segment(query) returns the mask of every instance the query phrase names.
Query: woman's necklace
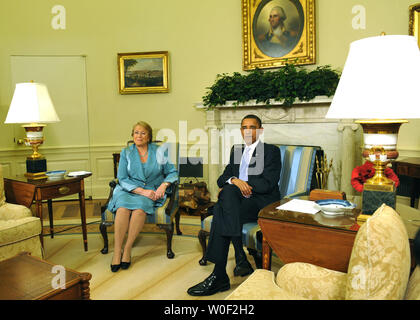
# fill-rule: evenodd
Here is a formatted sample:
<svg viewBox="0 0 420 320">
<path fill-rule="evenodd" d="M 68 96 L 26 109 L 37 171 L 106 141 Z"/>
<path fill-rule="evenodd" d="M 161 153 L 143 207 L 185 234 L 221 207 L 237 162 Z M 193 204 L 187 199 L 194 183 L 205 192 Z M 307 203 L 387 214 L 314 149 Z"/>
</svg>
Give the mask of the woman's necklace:
<svg viewBox="0 0 420 320">
<path fill-rule="evenodd" d="M 143 155 L 141 153 L 139 149 L 138 149 L 140 157 L 142 157 L 142 158 L 147 156 L 148 154 L 148 148 L 146 151 Z"/>
</svg>

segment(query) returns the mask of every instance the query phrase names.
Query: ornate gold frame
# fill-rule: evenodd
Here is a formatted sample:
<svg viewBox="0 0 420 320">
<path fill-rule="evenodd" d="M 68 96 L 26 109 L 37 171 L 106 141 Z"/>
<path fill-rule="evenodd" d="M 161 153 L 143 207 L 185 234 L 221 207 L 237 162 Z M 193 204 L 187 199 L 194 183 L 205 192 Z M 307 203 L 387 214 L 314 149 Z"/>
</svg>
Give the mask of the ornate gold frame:
<svg viewBox="0 0 420 320">
<path fill-rule="evenodd" d="M 272 68 L 284 65 L 288 62 L 297 65 L 315 64 L 316 59 L 315 22 L 315 0 L 242 0 L 242 16 L 243 38 L 243 70 L 249 70 L 259 68 Z M 259 15 L 262 10 L 267 10 L 275 5 L 286 6 L 295 5 L 300 20 L 298 34 L 290 45 L 285 49 L 291 50 L 283 55 L 280 52 L 276 58 L 274 53 L 271 56 L 269 50 L 265 50 L 260 48 L 262 42 L 267 40 L 261 40 L 262 34 L 254 35 L 254 23 L 267 20 L 259 19 Z M 260 46 L 258 45 L 257 41 L 260 41 Z M 257 24 L 255 28 L 259 28 Z"/>
<path fill-rule="evenodd" d="M 409 35 L 412 35 L 416 37 L 419 46 L 420 48 L 420 39 L 419 35 L 420 23 L 420 3 L 412 5 L 409 8 Z"/>
<path fill-rule="evenodd" d="M 123 53 L 118 53 L 119 90 L 120 94 L 147 93 L 156 93 L 169 92 L 168 72 L 169 62 L 169 56 L 168 51 L 157 51 L 153 52 Z M 129 60 L 135 60 L 136 62 L 134 65 L 145 59 L 161 59 L 161 70 L 162 74 L 160 77 L 160 70 L 154 70 L 142 69 L 134 71 L 130 69 L 131 76 L 127 75 L 130 67 L 124 68 L 124 61 Z M 154 86 L 153 82 L 158 82 Z M 132 85 L 128 83 L 130 81 Z"/>
</svg>

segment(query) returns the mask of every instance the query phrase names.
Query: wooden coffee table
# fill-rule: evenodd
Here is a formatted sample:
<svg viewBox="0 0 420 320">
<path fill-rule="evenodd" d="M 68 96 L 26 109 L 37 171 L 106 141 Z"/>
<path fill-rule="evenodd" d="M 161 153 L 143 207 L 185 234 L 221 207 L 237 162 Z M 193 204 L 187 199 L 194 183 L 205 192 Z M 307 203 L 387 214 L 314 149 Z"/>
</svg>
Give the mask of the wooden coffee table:
<svg viewBox="0 0 420 320">
<path fill-rule="evenodd" d="M 65 283 L 65 288 L 54 288 L 52 284 L 57 282 L 53 279 L 59 275 L 53 271 L 54 264 L 30 255 L 29 253 L 24 252 L 14 257 L 4 260 L 0 262 L 0 300 L 90 300 L 90 293 L 89 282 L 92 277 L 90 273 L 81 273 L 65 268 L 65 280 L 60 285 Z"/>
</svg>

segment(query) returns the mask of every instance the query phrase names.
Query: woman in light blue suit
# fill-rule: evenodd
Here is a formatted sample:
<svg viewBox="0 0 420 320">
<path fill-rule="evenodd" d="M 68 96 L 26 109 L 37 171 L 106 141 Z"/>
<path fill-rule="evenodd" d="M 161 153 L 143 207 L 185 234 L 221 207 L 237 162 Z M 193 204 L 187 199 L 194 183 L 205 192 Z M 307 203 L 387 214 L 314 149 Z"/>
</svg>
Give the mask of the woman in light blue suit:
<svg viewBox="0 0 420 320">
<path fill-rule="evenodd" d="M 112 198 L 108 205 L 108 210 L 116 213 L 114 224 L 114 255 L 111 264 L 111 271 L 116 273 L 120 268 L 126 269 L 130 266 L 132 245 L 138 234 L 143 228 L 147 214 L 153 214 L 156 208 L 163 205 L 166 199 L 165 191 L 172 183 L 178 180 L 178 174 L 173 164 L 168 161 L 169 156 L 164 150 L 151 142 L 152 138 L 152 128 L 145 122 L 140 121 L 133 126 L 132 135 L 134 144 L 122 150 L 118 169 L 118 184 L 114 190 Z M 128 230 L 128 234 L 123 253 L 122 246 L 125 235 Z"/>
</svg>

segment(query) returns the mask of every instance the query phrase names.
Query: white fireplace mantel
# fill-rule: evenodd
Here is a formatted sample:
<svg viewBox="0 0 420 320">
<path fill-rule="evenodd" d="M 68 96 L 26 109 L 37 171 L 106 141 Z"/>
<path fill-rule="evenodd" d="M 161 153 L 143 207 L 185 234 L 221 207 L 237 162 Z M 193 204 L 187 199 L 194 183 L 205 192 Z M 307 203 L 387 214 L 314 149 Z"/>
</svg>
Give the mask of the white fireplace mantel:
<svg viewBox="0 0 420 320">
<path fill-rule="evenodd" d="M 206 128 L 208 132 L 209 160 L 219 156 L 218 161 L 210 161 L 208 166 L 209 188 L 212 195 L 212 200 L 216 200 L 218 191 L 216 180 L 222 172 L 228 160 L 230 148 L 233 144 L 242 141 L 239 128 L 242 118 L 248 114 L 254 114 L 260 117 L 263 123 L 264 131 L 262 138 L 264 142 L 276 144 L 307 145 L 321 146 L 327 156 L 328 162 L 333 158 L 333 166 L 328 179 L 328 189 L 345 191 L 348 195 L 354 194 L 350 182 L 352 169 L 356 166 L 361 138 L 361 129 L 352 121 L 344 120 L 324 119 L 333 97 L 320 96 L 310 101 L 297 101 L 290 107 L 283 106 L 283 102 L 271 101 L 269 105 L 252 101 L 239 105 L 234 105 L 234 102 L 230 102 L 225 105 L 209 108 L 200 103 L 195 104 L 196 109 L 206 112 Z"/>
</svg>

